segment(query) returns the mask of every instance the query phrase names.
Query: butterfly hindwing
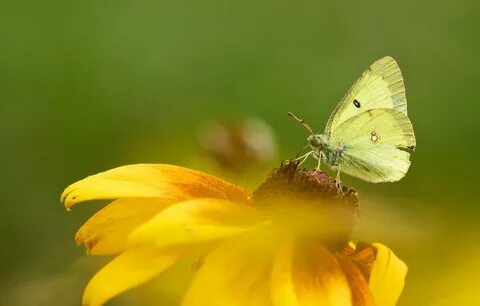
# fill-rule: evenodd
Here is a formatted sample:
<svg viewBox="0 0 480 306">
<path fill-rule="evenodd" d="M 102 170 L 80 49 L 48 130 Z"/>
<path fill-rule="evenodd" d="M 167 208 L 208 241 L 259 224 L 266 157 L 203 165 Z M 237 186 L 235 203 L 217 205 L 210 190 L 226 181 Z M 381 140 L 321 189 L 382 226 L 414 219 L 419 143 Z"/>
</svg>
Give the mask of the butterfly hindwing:
<svg viewBox="0 0 480 306">
<path fill-rule="evenodd" d="M 391 108 L 407 114 L 407 103 L 403 78 L 399 67 L 394 59 L 387 56 L 376 61 L 368 68 L 349 90 L 338 104 L 329 119 L 324 134 L 328 137 L 344 122 L 357 115 L 368 110 L 378 108 Z"/>
<path fill-rule="evenodd" d="M 384 108 L 378 108 L 363 112 L 345 121 L 336 128 L 329 141 L 332 148 L 344 148 L 339 161 L 340 171 L 370 182 L 390 182 L 397 181 L 404 177 L 410 165 L 410 151 L 414 150 L 416 142 L 412 125 L 406 114 L 396 109 Z"/>
</svg>

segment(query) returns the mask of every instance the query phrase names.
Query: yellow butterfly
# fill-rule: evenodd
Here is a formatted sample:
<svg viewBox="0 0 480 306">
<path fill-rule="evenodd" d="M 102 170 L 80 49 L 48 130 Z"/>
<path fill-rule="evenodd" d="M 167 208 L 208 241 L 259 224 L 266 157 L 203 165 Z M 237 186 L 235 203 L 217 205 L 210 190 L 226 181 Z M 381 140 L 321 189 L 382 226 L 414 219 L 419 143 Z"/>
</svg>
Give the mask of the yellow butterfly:
<svg viewBox="0 0 480 306">
<path fill-rule="evenodd" d="M 398 181 L 406 175 L 410 165 L 410 153 L 415 149 L 416 141 L 412 125 L 407 115 L 407 103 L 403 77 L 396 61 L 390 57 L 384 57 L 374 62 L 353 85 L 336 107 L 330 117 L 323 134 L 317 134 L 303 121 L 290 113 L 288 114 L 301 123 L 312 134 L 306 139 L 311 150 L 299 158 L 303 161 L 311 155 L 318 160 L 318 170 L 324 162 L 337 171 L 337 183 L 340 183 L 340 172 L 374 183 Z"/>
</svg>

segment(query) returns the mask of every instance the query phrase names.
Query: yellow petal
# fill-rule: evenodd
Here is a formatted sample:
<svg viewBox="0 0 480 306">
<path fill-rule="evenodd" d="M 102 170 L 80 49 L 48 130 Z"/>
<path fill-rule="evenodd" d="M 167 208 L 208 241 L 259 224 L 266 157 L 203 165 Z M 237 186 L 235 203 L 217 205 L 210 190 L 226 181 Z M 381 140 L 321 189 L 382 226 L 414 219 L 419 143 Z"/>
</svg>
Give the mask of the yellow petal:
<svg viewBox="0 0 480 306">
<path fill-rule="evenodd" d="M 154 216 L 169 204 L 169 202 L 154 198 L 126 198 L 116 200 L 104 207 L 89 219 L 78 231 L 75 237 L 77 244 L 84 243 L 89 254 L 103 255 L 119 253 L 124 250 L 127 239 L 131 231 Z"/>
<path fill-rule="evenodd" d="M 127 290 L 143 284 L 158 275 L 172 265 L 176 261 L 176 256 L 160 254 L 156 251 L 149 249 L 131 249 L 118 256 L 101 269 L 90 281 L 87 286 L 84 293 L 82 302 L 84 306 L 97 306 L 102 305 L 115 296 Z"/>
<path fill-rule="evenodd" d="M 406 274 L 408 270 L 406 264 L 397 257 L 395 255 L 389 248 L 379 243 L 373 243 L 372 245 L 376 250 L 376 257 L 371 269 L 369 283 L 369 287 L 373 295 L 376 305 L 377 306 L 394 306 L 396 303 L 403 289 Z"/>
<path fill-rule="evenodd" d="M 273 251 L 265 247 L 271 243 L 270 239 L 264 240 L 261 236 L 249 234 L 245 237 L 230 240 L 213 251 L 206 257 L 202 266 L 195 276 L 184 298 L 182 306 L 267 306 L 271 305 L 270 289 L 270 271 Z"/>
<path fill-rule="evenodd" d="M 171 165 L 159 164 L 136 164 L 116 168 L 88 177 L 73 184 L 66 188 L 61 197 L 67 209 L 78 203 L 98 199 L 109 199 L 138 197 L 157 198 L 168 200 L 183 200 L 192 198 L 207 197 L 225 199 L 236 201 L 247 201 L 249 193 L 239 187 L 207 174 L 189 169 Z"/>
<path fill-rule="evenodd" d="M 256 217 L 255 210 L 250 206 L 224 200 L 206 198 L 185 201 L 169 206 L 153 218 L 134 230 L 130 236 L 129 241 L 131 246 L 153 246 L 160 248 L 193 245 L 215 241 L 247 232 L 255 229 L 263 225 Z"/>
<path fill-rule="evenodd" d="M 275 306 L 352 306 L 352 298 L 348 281 L 337 259 L 327 250 L 319 245 L 314 245 L 302 246 L 296 245 L 290 240 L 278 251 L 274 263 L 272 273 L 272 298 Z"/>
</svg>

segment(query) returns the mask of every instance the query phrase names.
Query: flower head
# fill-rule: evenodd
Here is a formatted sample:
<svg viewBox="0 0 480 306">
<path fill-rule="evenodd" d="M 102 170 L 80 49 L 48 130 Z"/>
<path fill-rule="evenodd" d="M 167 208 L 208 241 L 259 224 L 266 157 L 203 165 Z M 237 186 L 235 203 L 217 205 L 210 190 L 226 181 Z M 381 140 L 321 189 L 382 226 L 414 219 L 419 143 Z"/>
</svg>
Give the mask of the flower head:
<svg viewBox="0 0 480 306">
<path fill-rule="evenodd" d="M 393 306 L 401 293 L 407 268 L 386 246 L 378 243 L 351 243 L 350 236 L 354 225 L 358 207 L 356 192 L 345 187 L 339 187 L 326 173 L 297 169 L 297 162 L 285 162 L 252 194 L 237 186 L 201 172 L 175 166 L 144 164 L 124 166 L 88 177 L 69 186 L 61 197 L 67 209 L 79 203 L 99 199 L 114 200 L 88 220 L 77 233 L 76 242 L 85 244 L 89 254 L 118 255 L 94 276 L 84 290 L 83 305 L 101 305 L 120 293 L 144 283 L 159 275 L 179 260 L 190 257 L 203 258 L 183 299 L 183 306 L 248 305 L 299 306 L 314 305 L 341 306 Z"/>
</svg>

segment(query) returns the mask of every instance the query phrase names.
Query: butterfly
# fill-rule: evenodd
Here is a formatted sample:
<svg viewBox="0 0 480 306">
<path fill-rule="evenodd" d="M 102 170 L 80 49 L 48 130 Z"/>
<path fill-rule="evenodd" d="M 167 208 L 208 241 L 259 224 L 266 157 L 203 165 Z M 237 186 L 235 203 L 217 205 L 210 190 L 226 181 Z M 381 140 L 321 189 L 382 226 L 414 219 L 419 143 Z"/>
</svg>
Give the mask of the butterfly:
<svg viewBox="0 0 480 306">
<path fill-rule="evenodd" d="M 329 165 L 333 170 L 337 170 L 337 183 L 340 184 L 340 173 L 344 173 L 373 183 L 398 181 L 405 176 L 410 166 L 410 156 L 416 146 L 416 141 L 412 124 L 407 114 L 407 103 L 404 82 L 399 66 L 393 58 L 387 56 L 376 61 L 368 67 L 336 106 L 328 121 L 323 134 L 317 134 L 301 119 L 290 113 L 288 114 L 302 124 L 311 134 L 307 139 L 308 152 L 296 160 L 302 159 L 301 163 L 311 156 L 318 160 L 317 171 L 323 163 Z"/>
</svg>

